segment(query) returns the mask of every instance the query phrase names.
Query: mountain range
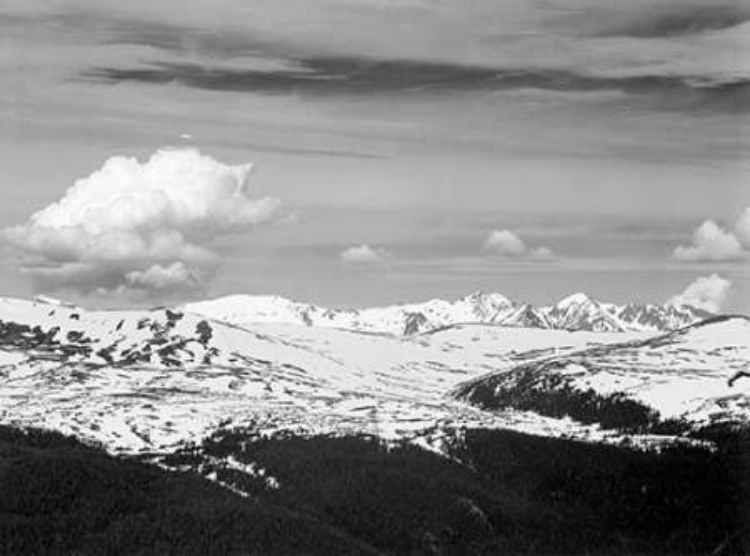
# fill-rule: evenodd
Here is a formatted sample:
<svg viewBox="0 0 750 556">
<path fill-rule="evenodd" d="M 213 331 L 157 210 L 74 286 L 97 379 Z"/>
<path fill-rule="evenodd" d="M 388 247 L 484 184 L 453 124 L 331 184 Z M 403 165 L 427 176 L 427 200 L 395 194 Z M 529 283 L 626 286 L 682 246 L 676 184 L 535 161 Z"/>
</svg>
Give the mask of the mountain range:
<svg viewBox="0 0 750 556">
<path fill-rule="evenodd" d="M 631 331 L 664 332 L 674 330 L 711 317 L 711 313 L 689 305 L 626 304 L 622 305 L 597 301 L 582 293 L 571 295 L 550 306 L 535 307 L 530 304 L 513 302 L 501 294 L 478 291 L 456 300 L 433 299 L 425 302 L 364 309 L 333 309 L 297 302 L 279 296 L 235 295 L 183 305 L 182 310 L 242 326 L 268 322 L 297 324 L 401 335 L 418 334 L 461 323 L 478 323 L 514 327 L 603 332 L 622 332 Z"/>
<path fill-rule="evenodd" d="M 354 312 L 330 312 L 271 297 L 229 298 L 172 309 L 91 311 L 47 299 L 28 300 L 0 298 L 0 423 L 54 429 L 123 453 L 164 453 L 198 442 L 217 431 L 240 426 L 260 434 L 370 434 L 389 441 L 409 441 L 438 450 L 446 439 L 471 429 L 511 429 L 538 435 L 648 445 L 693 437 L 706 427 L 746 425 L 750 420 L 747 374 L 750 367 L 750 320 L 745 317 L 714 317 L 668 332 L 645 330 L 678 315 L 699 314 L 688 308 L 665 308 L 657 320 L 645 325 L 631 305 L 619 309 L 575 295 L 543 311 L 511 303 L 500 296 L 475 294 L 461 300 Z M 642 329 L 609 331 L 609 323 L 622 323 L 625 314 Z M 407 335 L 374 332 L 403 331 L 405 317 L 416 330 Z M 500 314 L 517 318 L 513 326 L 503 325 Z"/>
</svg>

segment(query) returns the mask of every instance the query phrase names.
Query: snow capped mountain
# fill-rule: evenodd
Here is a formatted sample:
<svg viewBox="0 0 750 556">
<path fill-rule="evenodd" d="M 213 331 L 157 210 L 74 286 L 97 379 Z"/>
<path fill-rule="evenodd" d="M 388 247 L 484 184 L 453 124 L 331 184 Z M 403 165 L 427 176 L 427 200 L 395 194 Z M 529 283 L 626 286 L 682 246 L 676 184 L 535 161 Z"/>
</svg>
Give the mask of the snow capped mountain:
<svg viewBox="0 0 750 556">
<path fill-rule="evenodd" d="M 508 428 L 537 434 L 619 442 L 628 434 L 632 441 L 649 443 L 650 427 L 620 430 L 599 407 L 611 408 L 615 415 L 623 407 L 654 428 L 654 414 L 688 425 L 750 421 L 747 370 L 750 366 L 748 319 L 716 318 L 703 324 L 661 335 L 640 331 L 596 332 L 549 329 L 546 313 L 527 305 L 515 306 L 499 295 L 475 294 L 453 302 L 440 301 L 355 312 L 333 312 L 272 297 L 223 299 L 223 306 L 211 301 L 207 306 L 237 320 L 246 318 L 249 299 L 255 316 L 268 321 L 240 327 L 176 309 L 93 311 L 46 300 L 0 299 L 0 422 L 24 426 L 41 426 L 101 442 L 115 452 L 165 452 L 206 437 L 227 424 L 251 427 L 264 435 L 286 430 L 301 434 L 355 432 L 434 445 L 443 436 L 471 428 Z M 603 306 L 579 297 L 556 306 L 555 318 L 583 315 L 592 323 Z M 530 405 L 492 402 L 506 390 Z M 365 327 L 377 325 L 398 329 L 400 334 L 373 334 Z M 365 332 L 344 329 L 341 323 L 360 326 Z M 488 323 L 451 323 L 486 318 Z M 474 391 L 488 404 L 485 408 L 473 396 Z M 564 413 L 548 411 L 549 407 L 565 408 Z M 403 324 L 412 335 L 400 335 Z"/>
<path fill-rule="evenodd" d="M 349 329 L 377 333 L 387 333 L 399 335 L 414 334 L 464 322 L 495 322 L 503 313 L 512 309 L 512 303 L 502 295 L 476 292 L 470 295 L 452 302 L 439 299 L 430 300 L 426 302 L 356 310 L 351 309 L 337 310 L 299 303 L 275 296 L 260 296 L 238 295 L 185 305 L 182 309 L 186 312 L 203 315 L 209 318 L 244 326 L 259 323 L 274 322 Z"/>
<path fill-rule="evenodd" d="M 544 308 L 543 311 L 553 328 L 573 330 L 588 330 L 600 332 L 613 332 L 629 329 L 609 311 L 606 306 L 592 299 L 582 293 L 577 293 L 563 299 L 554 306 Z"/>
<path fill-rule="evenodd" d="M 634 329 L 661 331 L 675 330 L 709 318 L 713 316 L 710 312 L 694 307 L 686 305 L 679 306 L 646 304 L 646 305 L 627 304 L 623 306 L 612 306 L 608 308 L 617 319 L 628 327 Z"/>
<path fill-rule="evenodd" d="M 398 335 L 412 335 L 462 323 L 477 323 L 568 330 L 581 330 L 601 332 L 646 331 L 654 332 L 674 330 L 710 317 L 711 313 L 689 306 L 653 305 L 618 305 L 598 302 L 581 293 L 569 296 L 552 306 L 537 308 L 527 303 L 517 304 L 497 293 L 476 292 L 454 301 L 435 299 L 425 302 L 364 309 L 328 309 L 314 305 L 299 303 L 277 296 L 237 295 L 185 305 L 183 311 L 242 326 L 273 322 L 337 328 Z"/>
<path fill-rule="evenodd" d="M 496 322 L 501 325 L 506 326 L 538 328 L 546 329 L 553 328 L 550 323 L 547 316 L 544 312 L 538 310 L 529 304 L 523 304 L 502 315 Z"/>
<path fill-rule="evenodd" d="M 333 432 L 358 431 L 390 438 L 422 438 L 443 430 L 466 427 L 497 426 L 552 430 L 569 427 L 564 423 L 548 423 L 533 416 L 497 416 L 445 398 L 445 394 L 461 382 L 514 362 L 519 357 L 537 357 L 554 352 L 563 352 L 622 339 L 620 334 L 612 335 L 470 325 L 450 327 L 427 336 L 407 337 L 369 334 L 295 324 L 257 324 L 247 329 L 166 308 L 147 311 L 90 311 L 47 302 L 0 298 L 0 422 L 50 428 L 103 443 L 115 451 L 135 452 L 169 450 L 190 441 L 198 441 L 227 422 L 252 424 L 261 431 Z"/>
</svg>

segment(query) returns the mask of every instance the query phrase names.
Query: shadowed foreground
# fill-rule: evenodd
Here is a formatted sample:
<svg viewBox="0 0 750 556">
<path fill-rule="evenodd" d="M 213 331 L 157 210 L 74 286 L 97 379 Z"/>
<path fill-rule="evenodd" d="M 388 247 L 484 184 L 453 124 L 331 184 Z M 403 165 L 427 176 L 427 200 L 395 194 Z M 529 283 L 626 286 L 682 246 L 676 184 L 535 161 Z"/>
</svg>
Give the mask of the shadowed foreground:
<svg viewBox="0 0 750 556">
<path fill-rule="evenodd" d="M 746 554 L 749 548 L 748 527 L 750 493 L 747 437 L 722 438 L 718 451 L 678 447 L 659 453 L 530 436 L 506 431 L 472 431 L 448 448 L 453 460 L 413 446 L 388 447 L 368 437 L 256 439 L 240 431 L 222 431 L 196 449 L 164 458 L 162 463 L 205 470 L 207 462 L 229 457 L 264 468 L 280 485 L 272 489 L 257 478 L 228 470 L 218 473 L 218 479 L 251 495 L 243 498 L 195 474 L 168 472 L 136 460 L 119 459 L 58 434 L 0 428 L 0 551 L 4 554 L 353 554 L 380 553 L 403 554 Z"/>
</svg>

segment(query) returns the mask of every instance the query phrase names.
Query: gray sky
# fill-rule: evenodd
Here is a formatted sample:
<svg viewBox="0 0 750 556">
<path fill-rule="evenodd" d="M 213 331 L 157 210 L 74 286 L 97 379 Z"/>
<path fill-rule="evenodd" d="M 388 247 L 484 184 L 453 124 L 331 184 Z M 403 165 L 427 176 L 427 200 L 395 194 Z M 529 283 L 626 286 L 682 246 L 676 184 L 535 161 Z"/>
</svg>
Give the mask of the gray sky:
<svg viewBox="0 0 750 556">
<path fill-rule="evenodd" d="M 88 2 L 6 0 L 0 7 L 0 226 L 17 231 L 0 246 L 0 292 L 22 296 L 42 291 L 94 304 L 152 303 L 228 293 L 274 293 L 331 305 L 364 305 L 462 295 L 476 289 L 495 290 L 516 299 L 544 303 L 579 289 L 612 301 L 664 301 L 701 276 L 717 273 L 733 283 L 726 309 L 750 312 L 750 240 L 743 239 L 741 216 L 749 205 L 750 7 L 747 2 L 644 0 L 621 2 L 597 0 L 252 0 Z M 246 194 L 253 199 L 269 196 L 282 202 L 282 212 L 229 227 L 216 221 L 160 222 L 158 229 L 180 230 L 179 249 L 199 247 L 212 257 L 145 255 L 113 262 L 87 248 L 62 250 L 30 215 L 61 199 L 75 182 L 100 169 L 111 156 L 135 156 L 144 164 L 158 148 L 192 147 L 224 164 L 256 163 Z M 524 243 L 521 252 L 487 239 L 491 232 L 508 230 Z M 692 238 L 696 228 L 710 219 L 731 236 Z M 160 279 L 167 268 L 173 276 L 194 280 L 187 289 Z M 352 259 L 340 253 L 364 244 L 373 252 Z M 57 272 L 62 265 L 88 265 L 86 275 Z M 89 230 L 74 241 L 94 241 L 98 232 Z M 157 227 L 151 220 L 135 234 L 151 234 Z M 160 287 L 134 291 L 135 284 Z M 543 246 L 551 255 L 535 256 Z"/>
</svg>

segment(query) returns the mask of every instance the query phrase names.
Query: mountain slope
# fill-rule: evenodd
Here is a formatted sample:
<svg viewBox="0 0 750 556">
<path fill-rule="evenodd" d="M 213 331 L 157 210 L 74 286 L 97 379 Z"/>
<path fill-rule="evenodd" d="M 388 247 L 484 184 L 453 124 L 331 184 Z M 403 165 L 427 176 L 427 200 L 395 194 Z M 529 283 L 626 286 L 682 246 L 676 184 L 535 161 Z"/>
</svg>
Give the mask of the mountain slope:
<svg viewBox="0 0 750 556">
<path fill-rule="evenodd" d="M 493 410 L 512 408 L 536 411 L 552 417 L 568 416 L 584 423 L 599 423 L 608 428 L 641 432 L 696 431 L 717 425 L 748 424 L 750 419 L 750 320 L 746 317 L 718 317 L 667 334 L 648 339 L 597 347 L 535 361 L 471 381 L 458 388 L 454 395 L 480 407 Z"/>
</svg>

